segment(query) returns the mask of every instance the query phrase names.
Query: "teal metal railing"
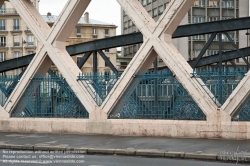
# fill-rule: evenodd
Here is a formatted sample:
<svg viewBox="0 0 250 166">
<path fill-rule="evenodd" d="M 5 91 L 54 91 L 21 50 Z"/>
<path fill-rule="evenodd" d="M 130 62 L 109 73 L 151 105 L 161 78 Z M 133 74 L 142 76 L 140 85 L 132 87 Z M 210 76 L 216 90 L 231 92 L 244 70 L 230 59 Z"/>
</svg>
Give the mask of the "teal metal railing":
<svg viewBox="0 0 250 166">
<path fill-rule="evenodd" d="M 20 78 L 20 76 L 18 75 L 4 75 L 0 76 L 0 91 L 1 89 L 0 94 L 0 105 L 3 106 L 12 92 L 16 86 Z"/>
<path fill-rule="evenodd" d="M 31 81 L 15 108 L 11 116 L 14 117 L 31 117 L 52 118 L 88 118 L 89 114 L 74 93 L 64 78 L 60 75 L 44 75 L 42 76 L 35 76 Z"/>
<path fill-rule="evenodd" d="M 111 112 L 108 118 L 131 119 L 163 119 L 196 120 L 206 120 L 206 116 L 183 87 L 173 75 L 169 69 L 155 72 L 143 73 L 138 73 L 129 85 L 117 104 Z M 65 80 L 61 75 L 53 75 L 34 76 L 12 113 L 12 117 L 46 117 L 51 118 L 55 117 L 64 118 L 88 118 L 88 113 Z M 222 105 L 237 86 L 247 71 L 242 69 L 225 69 L 221 74 L 215 70 L 199 69 L 191 73 L 218 106 Z M 106 98 L 120 77 L 119 73 L 81 73 L 78 77 L 80 83 L 82 83 L 99 107 Z M 9 96 L 19 81 L 20 76 L 3 76 L 0 76 L 0 97 L 1 105 L 4 105 Z M 232 120 L 237 121 L 250 121 L 250 96 L 242 108 L 233 115 Z"/>
<path fill-rule="evenodd" d="M 206 120 L 206 116 L 200 109 L 187 92 L 174 76 L 170 70 L 160 70 L 162 71 L 147 73 L 140 73 L 136 75 L 134 79 L 129 86 L 109 116 L 109 118 L 117 118 L 144 119 L 174 119 L 197 120 Z"/>
<path fill-rule="evenodd" d="M 224 103 L 238 85 L 239 83 L 245 75 L 248 69 L 244 68 L 224 68 L 221 72 L 216 69 L 198 69 L 194 70 L 193 75 L 197 81 L 207 93 L 209 96 L 217 105 L 219 107 L 224 104 Z M 198 80 L 198 79 L 202 79 L 202 83 Z"/>
<path fill-rule="evenodd" d="M 87 90 L 98 106 L 100 106 L 106 98 L 110 92 L 113 87 L 116 83 L 120 76 L 120 74 L 118 73 L 80 73 L 78 77 L 79 81 L 81 81 L 84 86 Z"/>
</svg>

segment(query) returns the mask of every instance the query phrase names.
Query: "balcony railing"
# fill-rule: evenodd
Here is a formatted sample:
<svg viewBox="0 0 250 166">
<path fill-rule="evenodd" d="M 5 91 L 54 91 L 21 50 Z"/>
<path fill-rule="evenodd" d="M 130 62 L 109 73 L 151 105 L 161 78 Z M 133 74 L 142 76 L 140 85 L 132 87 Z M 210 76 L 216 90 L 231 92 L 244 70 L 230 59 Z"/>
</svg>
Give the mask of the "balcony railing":
<svg viewBox="0 0 250 166">
<path fill-rule="evenodd" d="M 34 42 L 27 42 L 27 45 L 30 46 L 34 46 Z"/>
<path fill-rule="evenodd" d="M 11 8 L 7 8 L 9 9 L 0 9 L 0 14 L 18 14 L 18 13 L 15 9 Z"/>
<path fill-rule="evenodd" d="M 0 47 L 5 47 L 6 45 L 6 43 L 0 43 Z"/>
<path fill-rule="evenodd" d="M 13 26 L 13 30 L 16 31 L 20 30 L 20 26 Z"/>
<path fill-rule="evenodd" d="M 20 42 L 14 42 L 14 47 L 16 47 L 20 46 Z"/>
<path fill-rule="evenodd" d="M 6 27 L 4 26 L 0 26 L 0 31 L 5 31 L 6 29 Z"/>
</svg>

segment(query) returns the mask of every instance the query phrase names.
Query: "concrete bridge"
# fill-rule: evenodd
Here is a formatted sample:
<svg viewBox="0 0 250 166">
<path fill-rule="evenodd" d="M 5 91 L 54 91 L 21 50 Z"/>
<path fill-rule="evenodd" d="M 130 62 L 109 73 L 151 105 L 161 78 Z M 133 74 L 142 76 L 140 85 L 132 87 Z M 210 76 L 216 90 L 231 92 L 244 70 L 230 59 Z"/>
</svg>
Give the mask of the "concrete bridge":
<svg viewBox="0 0 250 166">
<path fill-rule="evenodd" d="M 49 27 L 29 0 L 10 0 L 10 1 L 41 44 L 41 46 L 21 76 L 12 78 L 10 81 L 6 81 L 6 77 L 1 79 L 8 83 L 0 85 L 13 87 L 0 110 L 0 131 L 25 132 L 54 132 L 97 134 L 134 135 L 180 137 L 250 139 L 249 108 L 248 110 L 250 76 L 249 72 L 239 75 L 233 75 L 234 79 L 227 99 L 222 100 L 224 93 L 221 89 L 225 82 L 230 82 L 228 72 L 222 71 L 222 49 L 219 53 L 217 76 L 221 78 L 212 81 L 193 69 L 198 65 L 202 58 L 202 54 L 194 61 L 192 68 L 171 42 L 172 36 L 179 24 L 194 2 L 194 0 L 172 0 L 160 18 L 157 22 L 152 19 L 137 0 L 117 0 L 123 9 L 131 18 L 142 34 L 144 43 L 122 75 L 108 76 L 94 74 L 89 76 L 80 72 L 78 67 L 71 58 L 65 47 L 65 42 L 87 7 L 92 0 L 72 0 L 68 1 L 59 18 L 52 28 Z M 143 74 L 155 60 L 159 55 L 169 69 L 164 72 Z M 46 76 L 53 62 L 60 72 L 61 76 L 54 75 Z M 220 82 L 219 86 L 214 83 L 220 93 L 214 94 L 213 88 L 209 88 L 212 82 Z M 237 52 L 244 60 L 245 55 L 241 54 L 239 48 L 235 48 Z M 210 37 L 209 42 L 214 39 L 217 32 Z M 13 80 L 18 80 L 14 87 Z M 99 90 L 105 82 L 104 89 Z M 223 32 L 219 32 L 220 40 Z M 0 6 L 5 1 L 0 0 Z M 237 77 L 242 77 L 241 82 Z M 226 33 L 230 41 L 234 43 Z M 205 47 L 209 47 L 209 43 Z"/>
</svg>

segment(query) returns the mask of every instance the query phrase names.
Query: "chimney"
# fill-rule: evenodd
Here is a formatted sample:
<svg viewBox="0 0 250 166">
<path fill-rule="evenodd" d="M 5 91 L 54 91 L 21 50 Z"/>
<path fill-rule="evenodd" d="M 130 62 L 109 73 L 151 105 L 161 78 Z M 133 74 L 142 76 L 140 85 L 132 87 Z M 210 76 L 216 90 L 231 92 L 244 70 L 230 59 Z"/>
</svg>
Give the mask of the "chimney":
<svg viewBox="0 0 250 166">
<path fill-rule="evenodd" d="M 47 18 L 48 17 L 52 15 L 49 11 L 47 14 Z"/>
<path fill-rule="evenodd" d="M 84 15 L 84 20 L 87 22 L 85 23 L 89 23 L 89 13 L 87 11 Z"/>
</svg>

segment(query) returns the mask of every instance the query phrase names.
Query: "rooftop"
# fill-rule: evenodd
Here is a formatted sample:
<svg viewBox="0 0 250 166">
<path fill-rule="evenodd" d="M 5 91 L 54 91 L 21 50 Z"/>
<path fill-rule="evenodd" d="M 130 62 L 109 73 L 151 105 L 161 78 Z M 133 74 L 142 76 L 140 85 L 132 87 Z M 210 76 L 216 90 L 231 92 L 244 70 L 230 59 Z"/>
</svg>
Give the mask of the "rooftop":
<svg viewBox="0 0 250 166">
<path fill-rule="evenodd" d="M 102 26 L 100 25 L 107 26 L 115 26 L 117 25 L 106 23 L 107 22 L 96 21 L 98 20 L 89 19 L 89 22 L 86 22 L 84 18 L 85 17 L 81 17 L 78 23 L 78 24 L 83 25 L 93 25 Z M 42 15 L 42 16 L 47 23 L 55 23 L 58 18 L 58 16 L 54 15 Z"/>
</svg>

